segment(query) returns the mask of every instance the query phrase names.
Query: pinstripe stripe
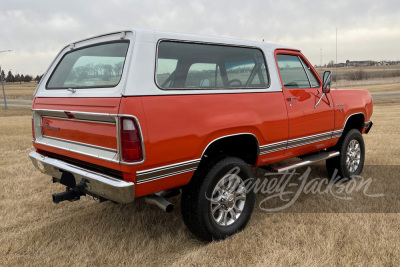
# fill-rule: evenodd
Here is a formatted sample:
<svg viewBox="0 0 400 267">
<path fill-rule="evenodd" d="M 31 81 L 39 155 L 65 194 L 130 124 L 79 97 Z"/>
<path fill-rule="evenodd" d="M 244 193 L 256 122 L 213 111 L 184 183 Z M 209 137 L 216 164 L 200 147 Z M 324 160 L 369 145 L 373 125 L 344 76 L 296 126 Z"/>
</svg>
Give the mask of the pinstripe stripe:
<svg viewBox="0 0 400 267">
<path fill-rule="evenodd" d="M 265 145 L 259 147 L 260 149 L 260 155 L 266 154 L 282 150 L 287 149 L 293 148 L 305 145 L 323 141 L 328 140 L 332 138 L 337 138 L 341 136 L 343 132 L 343 128 L 342 130 L 329 131 L 329 132 L 313 135 L 299 138 L 293 139 L 286 141 L 273 143 Z"/>
<path fill-rule="evenodd" d="M 164 178 L 171 176 L 188 172 L 196 170 L 200 162 L 200 159 L 195 159 L 197 160 L 192 160 L 178 163 L 174 164 L 146 170 L 136 172 L 136 178 L 137 184 L 139 184 L 156 180 Z"/>
<path fill-rule="evenodd" d="M 196 170 L 199 164 L 201 159 L 192 160 L 173 164 L 136 172 L 136 178 L 137 184 L 141 184 L 165 178 L 184 173 L 190 172 Z M 269 144 L 263 145 L 259 147 L 259 154 L 262 155 L 274 152 L 292 148 L 314 143 L 339 137 L 343 134 L 343 130 L 337 130 L 320 134 L 303 137 Z"/>
</svg>

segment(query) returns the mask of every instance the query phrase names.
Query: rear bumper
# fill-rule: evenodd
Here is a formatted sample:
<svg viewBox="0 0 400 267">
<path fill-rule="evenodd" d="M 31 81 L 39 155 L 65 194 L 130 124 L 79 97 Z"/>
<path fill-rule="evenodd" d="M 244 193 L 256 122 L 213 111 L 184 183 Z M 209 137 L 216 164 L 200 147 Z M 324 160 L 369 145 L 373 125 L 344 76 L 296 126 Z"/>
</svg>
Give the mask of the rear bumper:
<svg viewBox="0 0 400 267">
<path fill-rule="evenodd" d="M 29 156 L 32 161 L 33 165 L 43 173 L 59 179 L 61 179 L 62 172 L 70 172 L 74 177 L 76 184 L 79 184 L 84 177 L 87 181 L 85 188 L 85 191 L 100 197 L 120 203 L 129 203 L 134 200 L 135 192 L 135 184 L 132 182 L 128 182 L 121 180 L 99 173 L 89 170 L 55 159 L 43 155 L 34 151 L 29 154 Z"/>
</svg>

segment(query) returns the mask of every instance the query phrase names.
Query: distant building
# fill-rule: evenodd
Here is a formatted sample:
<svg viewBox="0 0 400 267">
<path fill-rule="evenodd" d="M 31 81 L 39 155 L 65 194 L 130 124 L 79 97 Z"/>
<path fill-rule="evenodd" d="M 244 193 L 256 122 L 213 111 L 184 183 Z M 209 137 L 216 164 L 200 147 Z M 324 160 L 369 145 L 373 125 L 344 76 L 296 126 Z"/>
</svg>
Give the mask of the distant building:
<svg viewBox="0 0 400 267">
<path fill-rule="evenodd" d="M 354 61 L 346 60 L 346 66 L 352 66 L 356 67 L 361 66 L 374 66 L 375 64 L 375 62 L 371 60 L 358 61 Z"/>
<path fill-rule="evenodd" d="M 381 66 L 385 66 L 389 65 L 389 63 L 385 61 L 380 61 L 379 63 L 378 61 L 376 65 Z"/>
<path fill-rule="evenodd" d="M 333 67 L 346 67 L 346 64 L 344 63 L 338 63 L 333 65 L 335 66 Z"/>
</svg>

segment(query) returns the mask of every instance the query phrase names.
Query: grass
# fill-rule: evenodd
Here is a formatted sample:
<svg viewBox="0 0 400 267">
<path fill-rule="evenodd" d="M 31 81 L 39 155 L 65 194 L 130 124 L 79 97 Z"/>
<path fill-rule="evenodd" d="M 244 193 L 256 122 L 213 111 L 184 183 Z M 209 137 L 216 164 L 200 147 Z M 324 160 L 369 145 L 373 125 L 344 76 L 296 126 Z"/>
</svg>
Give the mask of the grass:
<svg viewBox="0 0 400 267">
<path fill-rule="evenodd" d="M 335 88 L 351 88 L 362 89 L 367 90 L 371 92 L 375 92 L 396 91 L 400 91 L 400 77 L 395 77 L 397 78 L 386 78 L 372 79 L 355 81 L 341 80 L 332 83 L 332 87 Z"/>
<path fill-rule="evenodd" d="M 177 206 L 173 214 L 167 214 L 140 199 L 131 204 L 117 205 L 110 202 L 99 203 L 86 196 L 79 202 L 52 204 L 51 193 L 63 191 L 62 185 L 51 183 L 51 178 L 43 175 L 35 169 L 28 158 L 28 153 L 32 151 L 30 109 L 23 107 L 10 107 L 8 111 L 0 110 L 0 156 L 0 257 L 2 266 L 75 266 L 80 265 L 135 266 L 158 266 L 162 265 L 189 266 L 237 265 L 274 266 L 322 266 L 399 266 L 400 232 L 398 213 L 351 213 L 358 205 L 371 206 L 376 212 L 382 204 L 377 199 L 366 203 L 359 193 L 352 202 L 334 199 L 326 195 L 302 195 L 294 206 L 297 212 L 265 213 L 256 209 L 246 230 L 222 242 L 204 243 L 198 240 L 186 229 L 180 216 L 179 196 L 170 200 Z M 364 136 L 366 145 L 366 165 L 400 165 L 400 146 L 397 141 L 400 125 L 392 122 L 400 119 L 400 105 L 389 99 L 375 104 L 373 119 L 375 123 L 370 134 Z M 398 173 L 391 171 L 372 171 L 374 180 L 373 190 L 379 192 L 398 185 Z M 399 207 L 398 191 L 386 192 L 389 196 L 386 203 L 387 207 Z M 340 212 L 313 212 L 319 209 L 327 211 L 338 209 Z M 322 168 L 315 175 L 325 175 Z M 257 203 L 265 196 L 258 194 Z M 262 171 L 258 168 L 257 174 L 262 175 Z"/>
<path fill-rule="evenodd" d="M 37 84 L 38 83 L 32 82 L 28 83 L 20 83 L 22 84 L 16 83 L 5 83 L 5 87 L 6 99 L 12 99 L 29 100 L 33 100 L 33 94 L 36 88 Z M 0 99 L 3 99 L 3 95 L 1 92 L 0 97 Z"/>
<path fill-rule="evenodd" d="M 0 118 L 9 117 L 29 116 L 31 116 L 31 107 L 23 106 L 9 106 L 7 110 L 4 109 L 4 106 L 1 106 L 0 109 Z"/>
</svg>

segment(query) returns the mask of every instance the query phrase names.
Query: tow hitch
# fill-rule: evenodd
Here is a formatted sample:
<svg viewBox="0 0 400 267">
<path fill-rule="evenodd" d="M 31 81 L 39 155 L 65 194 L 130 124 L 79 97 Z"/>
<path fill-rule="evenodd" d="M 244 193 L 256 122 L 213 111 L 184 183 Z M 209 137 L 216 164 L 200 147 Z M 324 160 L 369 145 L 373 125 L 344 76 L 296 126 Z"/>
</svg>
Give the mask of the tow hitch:
<svg viewBox="0 0 400 267">
<path fill-rule="evenodd" d="M 52 195 L 53 201 L 56 204 L 67 200 L 71 202 L 79 200 L 81 196 L 85 196 L 86 195 L 83 191 L 87 182 L 87 180 L 82 178 L 81 182 L 72 188 L 67 186 L 65 192 L 57 193 Z"/>
</svg>

